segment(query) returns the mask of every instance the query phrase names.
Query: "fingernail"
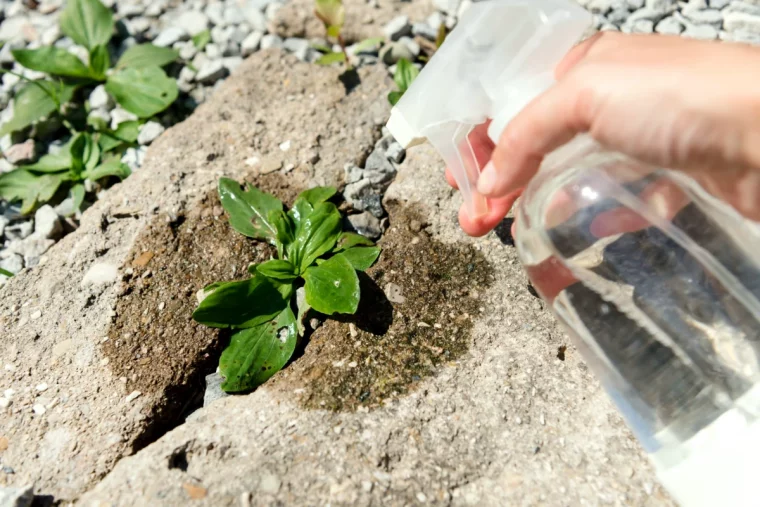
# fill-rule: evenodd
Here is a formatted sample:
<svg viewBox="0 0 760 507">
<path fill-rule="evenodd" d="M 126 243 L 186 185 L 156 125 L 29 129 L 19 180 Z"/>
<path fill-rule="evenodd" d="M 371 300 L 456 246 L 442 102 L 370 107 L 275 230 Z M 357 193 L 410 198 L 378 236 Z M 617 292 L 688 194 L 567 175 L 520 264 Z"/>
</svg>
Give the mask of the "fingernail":
<svg viewBox="0 0 760 507">
<path fill-rule="evenodd" d="M 495 188 L 497 176 L 495 168 L 492 161 L 489 161 L 484 168 L 479 177 L 477 183 L 477 189 L 480 194 L 486 195 L 490 195 Z"/>
</svg>

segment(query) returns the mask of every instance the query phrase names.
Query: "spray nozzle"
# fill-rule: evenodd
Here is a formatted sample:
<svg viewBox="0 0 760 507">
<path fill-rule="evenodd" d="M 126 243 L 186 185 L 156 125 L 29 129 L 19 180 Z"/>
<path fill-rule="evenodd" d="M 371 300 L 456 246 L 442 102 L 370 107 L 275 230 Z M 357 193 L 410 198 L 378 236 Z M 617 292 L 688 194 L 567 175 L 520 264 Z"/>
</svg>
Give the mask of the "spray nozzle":
<svg viewBox="0 0 760 507">
<path fill-rule="evenodd" d="M 475 127 L 491 120 L 487 135 L 495 142 L 511 119 L 534 98 L 554 83 L 553 70 L 565 54 L 580 38 L 591 23 L 591 15 L 572 0 L 486 0 L 473 3 L 460 19 L 456 27 L 393 109 L 387 127 L 396 140 L 407 148 L 428 139 L 443 158 L 455 179 L 462 194 L 469 214 L 474 217 L 488 212 L 488 202 L 476 190 L 476 182 L 482 168 L 473 150 L 469 136 Z"/>
</svg>

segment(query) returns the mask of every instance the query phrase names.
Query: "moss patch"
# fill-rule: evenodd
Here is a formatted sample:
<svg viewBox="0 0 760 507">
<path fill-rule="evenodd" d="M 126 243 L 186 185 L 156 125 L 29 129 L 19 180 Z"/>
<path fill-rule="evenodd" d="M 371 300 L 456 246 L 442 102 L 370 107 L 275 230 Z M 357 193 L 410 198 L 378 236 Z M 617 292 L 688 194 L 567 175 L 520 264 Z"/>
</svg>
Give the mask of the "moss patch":
<svg viewBox="0 0 760 507">
<path fill-rule="evenodd" d="M 439 366 L 456 360 L 469 349 L 474 316 L 479 312 L 481 294 L 493 283 L 490 266 L 482 254 L 468 245 L 446 245 L 435 240 L 426 232 L 421 212 L 391 202 L 388 207 L 391 227 L 380 242 L 383 252 L 378 263 L 362 277 L 362 299 L 357 315 L 328 320 L 312 334 L 302 356 L 270 381 L 269 388 L 298 393 L 300 401 L 306 408 L 354 411 L 360 407 L 373 408 L 406 393 L 425 377 L 434 373 Z"/>
</svg>

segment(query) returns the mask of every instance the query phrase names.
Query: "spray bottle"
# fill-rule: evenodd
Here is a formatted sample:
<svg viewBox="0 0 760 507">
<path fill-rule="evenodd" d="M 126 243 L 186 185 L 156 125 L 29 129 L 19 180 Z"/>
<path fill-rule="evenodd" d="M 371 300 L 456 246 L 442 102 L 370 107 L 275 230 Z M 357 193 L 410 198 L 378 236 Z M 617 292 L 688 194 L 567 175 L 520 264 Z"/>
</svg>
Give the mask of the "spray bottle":
<svg viewBox="0 0 760 507">
<path fill-rule="evenodd" d="M 760 506 L 754 486 L 760 464 L 760 228 L 681 173 L 651 166 L 607 149 L 582 135 L 546 158 L 518 203 L 515 240 L 518 254 L 535 288 L 559 319 L 649 455 L 664 487 L 684 506 Z M 475 217 L 487 211 L 489 202 L 475 190 L 480 168 L 467 138 L 474 128 L 491 119 L 488 135 L 495 143 L 510 120 L 534 98 L 554 84 L 553 69 L 590 26 L 591 15 L 571 0 L 487 0 L 474 3 L 394 108 L 386 127 L 405 148 L 429 140 L 455 177 L 469 213 Z M 624 215 L 646 225 L 626 233 L 598 232 Z M 650 198 L 652 186 L 667 187 L 671 206 Z"/>
</svg>

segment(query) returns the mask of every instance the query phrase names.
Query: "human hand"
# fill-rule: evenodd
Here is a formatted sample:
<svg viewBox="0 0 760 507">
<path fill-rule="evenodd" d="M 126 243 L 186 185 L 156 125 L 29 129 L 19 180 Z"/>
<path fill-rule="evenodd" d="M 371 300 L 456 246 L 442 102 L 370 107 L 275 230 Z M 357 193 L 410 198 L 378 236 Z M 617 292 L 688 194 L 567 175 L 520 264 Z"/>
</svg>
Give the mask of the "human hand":
<svg viewBox="0 0 760 507">
<path fill-rule="evenodd" d="M 534 175 L 545 155 L 584 132 L 607 147 L 656 166 L 675 168 L 685 171 L 711 193 L 727 202 L 748 218 L 760 221 L 760 90 L 756 85 L 760 76 L 760 49 L 744 45 L 698 41 L 677 37 L 631 35 L 603 32 L 575 47 L 556 68 L 557 84 L 533 101 L 507 126 L 496 147 L 490 146 L 484 129 L 476 129 L 470 137 L 479 159 L 490 159 L 478 181 L 478 191 L 490 198 L 491 212 L 473 220 L 460 210 L 460 222 L 466 233 L 477 236 L 487 233 L 506 215 L 522 189 Z M 666 187 L 652 192 L 655 196 L 669 191 Z"/>
</svg>

